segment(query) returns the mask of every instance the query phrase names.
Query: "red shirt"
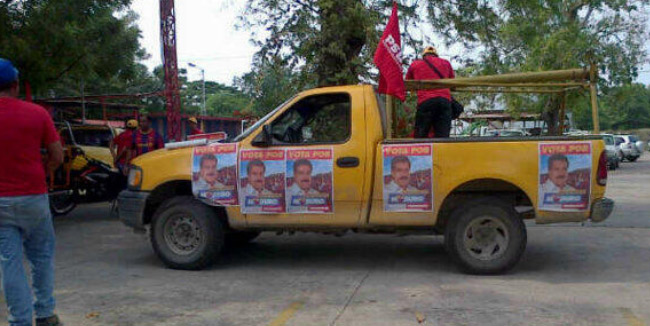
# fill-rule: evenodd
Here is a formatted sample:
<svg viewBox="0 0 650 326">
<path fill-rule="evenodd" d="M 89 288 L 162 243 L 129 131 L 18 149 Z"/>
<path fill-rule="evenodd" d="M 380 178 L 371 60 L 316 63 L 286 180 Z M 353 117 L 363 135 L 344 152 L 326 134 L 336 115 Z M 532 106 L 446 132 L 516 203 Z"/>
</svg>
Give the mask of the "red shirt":
<svg viewBox="0 0 650 326">
<path fill-rule="evenodd" d="M 118 135 L 112 140 L 117 147 L 117 153 L 118 155 L 130 146 L 130 145 L 133 140 L 133 132 L 127 129 Z M 117 163 L 122 164 L 126 164 L 126 152 L 117 161 Z"/>
<path fill-rule="evenodd" d="M 205 133 L 200 129 L 198 128 L 192 128 L 191 132 L 190 130 L 190 135 L 197 135 Z"/>
<path fill-rule="evenodd" d="M 132 135 L 132 148 L 135 152 L 135 157 L 139 156 L 148 152 L 156 150 L 164 147 L 164 143 L 162 138 L 152 129 L 145 133 L 144 133 L 139 129 Z"/>
<path fill-rule="evenodd" d="M 46 180 L 46 174 L 41 153 L 41 149 L 59 140 L 59 136 L 54 126 L 52 119 L 47 111 L 40 106 L 17 99 L 6 97 L 0 97 L 0 149 L 2 157 L 0 161 L 0 197 L 35 195 L 44 194 L 48 192 Z"/>
<path fill-rule="evenodd" d="M 425 59 L 415 60 L 408 69 L 406 77 L 407 80 L 430 80 L 441 79 L 437 73 L 426 63 L 422 60 L 426 60 L 435 66 L 442 75 L 443 79 L 450 78 L 456 78 L 451 64 L 447 60 L 433 56 L 426 56 Z M 451 94 L 449 89 L 436 89 L 432 90 L 417 90 L 418 101 L 418 105 L 429 99 L 437 97 L 443 97 L 451 101 Z"/>
</svg>

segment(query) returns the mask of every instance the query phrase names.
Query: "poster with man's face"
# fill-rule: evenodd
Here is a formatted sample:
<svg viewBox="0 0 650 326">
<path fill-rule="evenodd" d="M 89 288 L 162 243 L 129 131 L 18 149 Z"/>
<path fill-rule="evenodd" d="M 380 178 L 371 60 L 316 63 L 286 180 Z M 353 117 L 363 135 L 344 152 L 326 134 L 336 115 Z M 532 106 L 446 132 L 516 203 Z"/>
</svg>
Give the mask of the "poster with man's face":
<svg viewBox="0 0 650 326">
<path fill-rule="evenodd" d="M 288 149 L 287 154 L 286 177 L 286 199 L 287 211 L 290 213 L 333 213 L 333 151 L 330 147 L 325 149 Z"/>
<path fill-rule="evenodd" d="M 592 159 L 590 142 L 563 142 L 559 143 L 539 143 L 539 169 L 538 206 L 539 210 L 571 212 L 588 210 L 590 200 Z"/>
<path fill-rule="evenodd" d="M 272 214 L 285 212 L 285 151 L 283 150 L 242 150 L 240 153 L 240 165 L 239 169 L 240 181 L 239 188 L 241 212 L 245 214 Z"/>
<path fill-rule="evenodd" d="M 404 144 L 400 145 L 382 145 L 383 159 L 383 194 L 384 210 L 387 212 L 420 212 L 433 210 L 433 192 L 432 187 L 433 181 L 432 144 Z"/>
<path fill-rule="evenodd" d="M 237 144 L 212 144 L 194 148 L 192 159 L 192 191 L 195 197 L 210 205 L 221 206 L 229 206 L 238 204 L 237 184 Z"/>
</svg>

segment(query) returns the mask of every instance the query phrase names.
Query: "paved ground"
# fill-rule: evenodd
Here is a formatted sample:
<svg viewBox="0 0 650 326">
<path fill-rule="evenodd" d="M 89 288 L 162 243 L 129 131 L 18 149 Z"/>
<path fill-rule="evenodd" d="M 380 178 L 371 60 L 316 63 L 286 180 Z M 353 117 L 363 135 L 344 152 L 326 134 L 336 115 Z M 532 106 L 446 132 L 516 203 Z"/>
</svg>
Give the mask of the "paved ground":
<svg viewBox="0 0 650 326">
<path fill-rule="evenodd" d="M 444 251 L 440 237 L 353 235 L 340 238 L 307 234 L 291 236 L 264 235 L 248 246 L 225 254 L 218 265 L 207 271 L 188 272 L 166 269 L 154 256 L 146 237 L 132 233 L 110 214 L 106 205 L 91 205 L 79 208 L 72 215 L 55 221 L 58 238 L 57 287 L 58 311 L 67 325 L 434 325 L 650 325 L 650 154 L 635 163 L 624 163 L 621 169 L 611 173 L 608 195 L 619 204 L 608 222 L 592 225 L 530 226 L 529 245 L 521 263 L 509 275 L 490 277 L 469 276 L 458 273 Z M 6 310 L 3 303 L 0 307 L 0 320 L 6 320 Z"/>
</svg>

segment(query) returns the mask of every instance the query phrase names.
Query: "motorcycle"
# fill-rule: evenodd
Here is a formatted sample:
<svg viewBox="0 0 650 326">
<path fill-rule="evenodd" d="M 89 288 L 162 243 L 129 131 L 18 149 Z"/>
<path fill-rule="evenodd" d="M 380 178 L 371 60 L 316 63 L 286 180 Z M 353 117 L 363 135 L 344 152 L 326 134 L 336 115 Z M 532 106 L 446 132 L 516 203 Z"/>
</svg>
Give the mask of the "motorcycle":
<svg viewBox="0 0 650 326">
<path fill-rule="evenodd" d="M 65 215 L 72 211 L 78 204 L 85 203 L 91 203 L 107 201 L 114 201 L 126 183 L 126 179 L 124 175 L 107 164 L 98 160 L 90 158 L 78 147 L 73 147 L 67 150 L 65 163 L 56 171 L 50 177 L 50 208 L 53 215 L 58 216 Z"/>
</svg>

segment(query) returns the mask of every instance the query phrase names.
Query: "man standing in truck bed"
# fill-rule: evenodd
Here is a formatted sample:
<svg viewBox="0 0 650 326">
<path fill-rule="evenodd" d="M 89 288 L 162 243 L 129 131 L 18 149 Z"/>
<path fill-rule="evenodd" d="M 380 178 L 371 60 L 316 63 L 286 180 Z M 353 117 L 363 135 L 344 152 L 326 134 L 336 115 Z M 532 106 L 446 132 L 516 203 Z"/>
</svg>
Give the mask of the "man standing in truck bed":
<svg viewBox="0 0 650 326">
<path fill-rule="evenodd" d="M 415 138 L 427 138 L 432 126 L 435 138 L 444 138 L 449 137 L 451 126 L 452 117 L 451 100 L 451 94 L 449 89 L 434 89 L 430 90 L 417 90 L 418 103 L 415 121 L 415 127 L 414 134 Z M 455 76 L 452 66 L 448 61 L 439 57 L 436 49 L 432 46 L 428 46 L 422 53 L 423 58 L 412 63 L 407 72 L 406 79 L 415 80 L 428 80 L 454 78 Z"/>
</svg>

